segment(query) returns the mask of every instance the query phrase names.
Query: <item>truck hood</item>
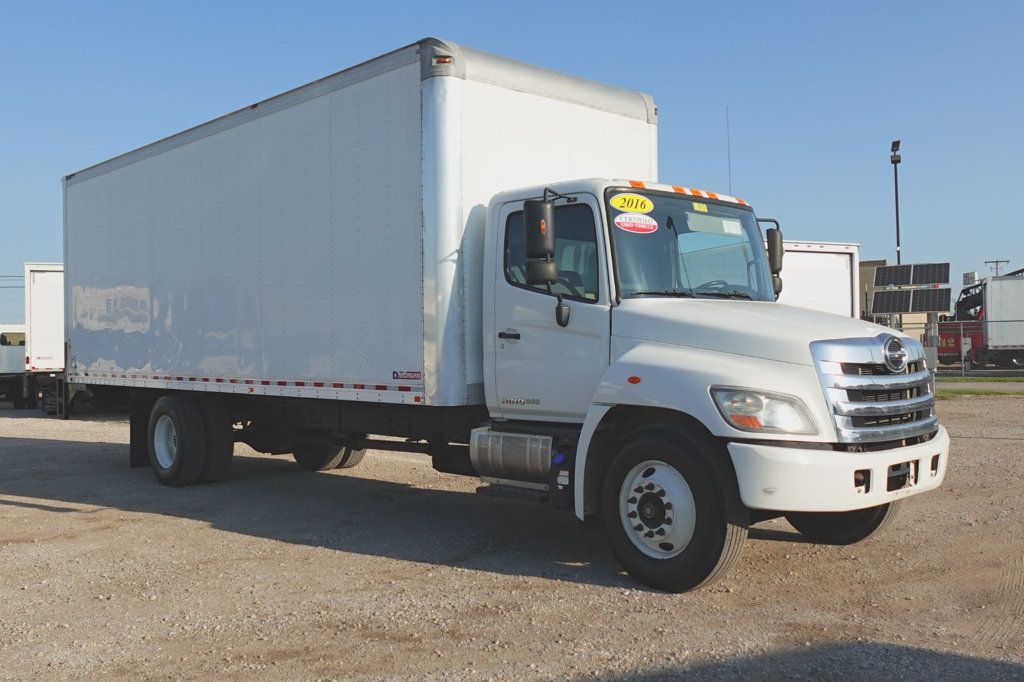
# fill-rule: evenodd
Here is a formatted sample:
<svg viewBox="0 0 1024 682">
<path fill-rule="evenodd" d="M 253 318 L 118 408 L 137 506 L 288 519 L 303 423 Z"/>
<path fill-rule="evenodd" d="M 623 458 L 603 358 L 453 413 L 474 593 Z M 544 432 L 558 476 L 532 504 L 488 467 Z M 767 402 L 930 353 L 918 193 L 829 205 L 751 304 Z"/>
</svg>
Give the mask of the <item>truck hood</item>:
<svg viewBox="0 0 1024 682">
<path fill-rule="evenodd" d="M 898 334 L 891 329 L 856 319 L 778 303 L 737 300 L 661 298 L 633 298 L 624 300 L 612 311 L 612 335 L 803 365 L 812 365 L 809 344 L 814 340 L 862 337 L 874 337 L 883 332 Z"/>
</svg>

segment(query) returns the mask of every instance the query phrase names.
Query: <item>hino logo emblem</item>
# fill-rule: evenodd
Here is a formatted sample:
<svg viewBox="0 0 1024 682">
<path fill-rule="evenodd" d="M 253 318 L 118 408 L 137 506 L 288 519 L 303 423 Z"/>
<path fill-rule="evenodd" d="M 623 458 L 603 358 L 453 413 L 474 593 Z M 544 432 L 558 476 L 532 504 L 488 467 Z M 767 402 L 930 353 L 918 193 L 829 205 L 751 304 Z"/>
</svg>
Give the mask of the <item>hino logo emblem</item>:
<svg viewBox="0 0 1024 682">
<path fill-rule="evenodd" d="M 899 373 L 906 369 L 908 362 L 908 354 L 902 341 L 898 338 L 894 336 L 888 336 L 883 342 L 883 359 L 886 366 L 889 370 L 895 373 Z"/>
</svg>

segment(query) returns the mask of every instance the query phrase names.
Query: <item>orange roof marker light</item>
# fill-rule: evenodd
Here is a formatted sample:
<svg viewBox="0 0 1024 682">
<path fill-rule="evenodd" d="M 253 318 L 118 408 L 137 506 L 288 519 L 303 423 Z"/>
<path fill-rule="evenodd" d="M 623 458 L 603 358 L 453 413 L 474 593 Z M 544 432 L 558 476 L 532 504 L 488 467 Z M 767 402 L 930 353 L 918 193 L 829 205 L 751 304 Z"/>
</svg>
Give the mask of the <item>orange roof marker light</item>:
<svg viewBox="0 0 1024 682">
<path fill-rule="evenodd" d="M 749 206 L 749 203 L 739 198 L 700 189 L 671 185 L 661 185 L 654 183 L 647 183 L 635 180 L 627 180 L 628 184 L 633 188 L 669 191 L 688 196 L 704 198 L 738 204 L 744 206 Z"/>
</svg>

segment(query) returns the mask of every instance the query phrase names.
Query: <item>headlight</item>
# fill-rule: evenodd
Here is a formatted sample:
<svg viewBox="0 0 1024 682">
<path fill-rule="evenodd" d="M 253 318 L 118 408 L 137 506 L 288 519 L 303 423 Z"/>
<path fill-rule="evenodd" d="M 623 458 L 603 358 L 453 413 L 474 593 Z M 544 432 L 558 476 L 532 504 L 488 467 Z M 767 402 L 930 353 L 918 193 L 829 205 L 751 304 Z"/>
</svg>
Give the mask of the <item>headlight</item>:
<svg viewBox="0 0 1024 682">
<path fill-rule="evenodd" d="M 795 397 L 750 389 L 727 387 L 712 387 L 711 394 L 725 421 L 737 429 L 750 432 L 813 435 L 817 434 L 817 430 L 805 407 L 799 399 Z"/>
</svg>

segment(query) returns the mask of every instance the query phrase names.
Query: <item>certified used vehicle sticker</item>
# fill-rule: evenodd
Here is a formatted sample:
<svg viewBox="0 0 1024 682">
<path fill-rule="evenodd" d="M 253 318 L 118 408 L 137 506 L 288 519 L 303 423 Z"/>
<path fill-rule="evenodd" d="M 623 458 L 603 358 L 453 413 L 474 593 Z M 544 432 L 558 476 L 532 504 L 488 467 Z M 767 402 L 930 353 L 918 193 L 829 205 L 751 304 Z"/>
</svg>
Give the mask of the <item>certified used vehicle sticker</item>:
<svg viewBox="0 0 1024 682">
<path fill-rule="evenodd" d="M 646 215 L 635 213 L 626 213 L 618 215 L 614 219 L 614 223 L 619 229 L 636 234 L 649 234 L 655 232 L 658 228 L 658 222 L 653 218 Z"/>
</svg>

